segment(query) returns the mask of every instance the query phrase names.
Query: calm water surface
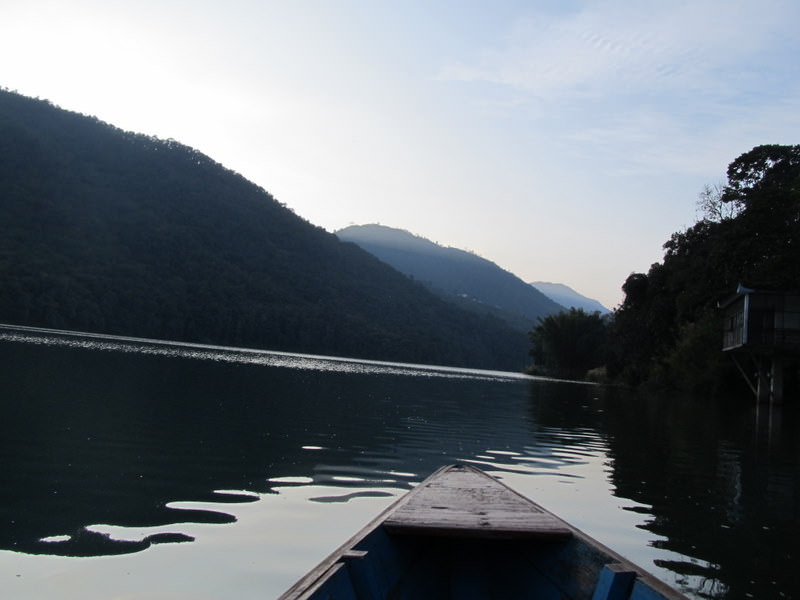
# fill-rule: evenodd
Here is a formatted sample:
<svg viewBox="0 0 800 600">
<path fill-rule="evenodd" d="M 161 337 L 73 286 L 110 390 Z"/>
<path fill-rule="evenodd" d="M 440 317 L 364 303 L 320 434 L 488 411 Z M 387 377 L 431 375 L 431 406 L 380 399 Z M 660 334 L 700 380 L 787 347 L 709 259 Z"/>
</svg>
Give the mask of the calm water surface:
<svg viewBox="0 0 800 600">
<path fill-rule="evenodd" d="M 514 374 L 403 365 L 15 329 L 0 327 L 0 597 L 17 599 L 271 598 L 277 595 L 390 502 L 441 465 L 466 461 L 485 469 L 689 595 L 699 598 L 796 598 L 799 457 L 796 412 L 791 404 L 774 413 L 736 404 L 638 398 L 621 390 L 528 378 Z"/>
</svg>

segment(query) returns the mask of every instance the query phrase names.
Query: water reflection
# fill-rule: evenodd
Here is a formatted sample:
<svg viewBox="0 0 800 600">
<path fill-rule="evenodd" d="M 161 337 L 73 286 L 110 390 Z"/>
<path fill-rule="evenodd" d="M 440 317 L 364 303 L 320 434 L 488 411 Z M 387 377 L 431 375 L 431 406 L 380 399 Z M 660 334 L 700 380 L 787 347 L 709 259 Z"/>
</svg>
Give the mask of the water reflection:
<svg viewBox="0 0 800 600">
<path fill-rule="evenodd" d="M 506 417 L 495 417 L 488 423 L 464 421 L 464 415 L 484 412 L 480 402 L 487 396 L 498 397 L 497 376 L 448 371 L 434 377 L 427 369 L 405 368 L 413 377 L 397 378 L 397 367 L 316 371 L 292 360 L 278 368 L 253 363 L 249 352 L 243 361 L 220 360 L 217 349 L 204 358 L 193 349 L 177 357 L 172 346 L 167 354 L 144 350 L 120 352 L 116 341 L 96 353 L 99 340 L 72 340 L 54 345 L 50 336 L 24 344 L 19 336 L 1 345 L 7 417 L 3 422 L 2 508 L 12 517 L 0 532 L 0 547 L 26 552 L 83 556 L 134 552 L 170 538 L 161 535 L 134 541 L 110 537 L 97 523 L 129 528 L 158 527 L 180 523 L 225 523 L 234 518 L 224 510 L 224 502 L 242 502 L 241 496 L 224 497 L 216 489 L 246 489 L 258 494 L 272 493 L 272 483 L 305 472 L 311 484 L 369 488 L 390 486 L 405 489 L 445 461 L 452 461 L 486 447 L 492 425 L 500 430 Z M 213 502 L 214 509 L 175 509 L 175 501 Z"/>
<path fill-rule="evenodd" d="M 669 580 L 698 597 L 792 597 L 794 551 L 788 544 L 798 532 L 796 415 L 787 407 L 780 420 L 773 413 L 768 430 L 749 407 L 641 398 L 613 389 L 539 381 L 504 374 L 336 360 L 215 348 L 192 347 L 0 330 L 0 363 L 4 416 L 0 423 L 0 548 L 29 554 L 76 556 L 124 555 L 159 546 L 192 547 L 198 524 L 227 524 L 241 515 L 284 506 L 272 500 L 296 498 L 293 510 L 326 513 L 344 505 L 383 505 L 445 463 L 467 461 L 521 483 L 525 491 L 551 500 L 608 543 L 631 548 L 630 558 L 671 574 Z M 288 544 L 273 521 L 257 544 Z M 332 548 L 320 546 L 316 560 Z"/>
<path fill-rule="evenodd" d="M 797 494 L 798 458 L 797 445 L 775 440 L 795 440 L 795 430 L 772 431 L 769 448 L 764 448 L 763 432 L 759 432 L 753 406 L 672 399 L 661 402 L 645 402 L 633 396 L 616 398 L 605 406 L 602 428 L 608 437 L 609 457 L 614 467 L 610 473 L 616 495 L 632 499 L 646 507 L 644 527 L 658 537 L 652 544 L 676 556 L 670 559 L 656 559 L 656 564 L 675 573 L 700 597 L 761 598 L 793 597 L 792 568 L 797 556 L 792 542 L 800 532 Z"/>
</svg>

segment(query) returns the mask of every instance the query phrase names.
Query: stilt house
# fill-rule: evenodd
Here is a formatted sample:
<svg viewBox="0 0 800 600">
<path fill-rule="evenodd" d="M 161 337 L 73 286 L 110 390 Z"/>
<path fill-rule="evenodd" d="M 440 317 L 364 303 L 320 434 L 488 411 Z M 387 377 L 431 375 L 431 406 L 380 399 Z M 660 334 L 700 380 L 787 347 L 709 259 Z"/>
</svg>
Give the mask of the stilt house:
<svg viewBox="0 0 800 600">
<path fill-rule="evenodd" d="M 800 356 L 800 292 L 781 292 L 757 290 L 739 285 L 735 294 L 720 304 L 724 316 L 723 351 L 729 353 L 759 401 L 782 401 L 784 390 L 784 374 L 787 364 Z"/>
</svg>

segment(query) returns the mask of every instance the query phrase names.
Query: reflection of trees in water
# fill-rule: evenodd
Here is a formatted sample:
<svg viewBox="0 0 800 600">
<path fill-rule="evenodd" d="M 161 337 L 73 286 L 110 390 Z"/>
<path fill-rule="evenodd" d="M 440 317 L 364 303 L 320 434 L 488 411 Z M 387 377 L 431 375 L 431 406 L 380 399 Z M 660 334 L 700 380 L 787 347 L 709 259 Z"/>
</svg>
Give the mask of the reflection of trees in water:
<svg viewBox="0 0 800 600">
<path fill-rule="evenodd" d="M 533 427 L 539 450 L 552 455 L 552 460 L 562 461 L 566 464 L 574 464 L 580 456 L 589 453 L 605 453 L 607 449 L 605 436 L 598 420 L 605 391 L 602 387 L 561 383 L 546 383 L 538 382 L 531 385 L 529 389 L 530 402 L 528 404 L 529 420 Z M 571 449 L 569 454 L 562 453 L 565 448 Z"/>
<path fill-rule="evenodd" d="M 184 522 L 230 522 L 224 503 L 247 500 L 241 496 L 226 497 L 214 492 L 221 489 L 271 493 L 273 478 L 310 476 L 314 484 L 353 488 L 356 492 L 375 487 L 408 487 L 443 464 L 509 445 L 524 447 L 531 430 L 519 416 L 524 400 L 524 383 L 422 376 L 399 376 L 393 372 L 364 374 L 271 367 L 203 359 L 15 343 L 0 343 L 0 379 L 4 384 L 5 415 L 0 421 L 0 513 L 12 516 L 0 522 L 0 548 L 45 554 L 92 555 L 126 553 L 146 549 L 150 544 L 178 540 L 165 535 L 140 541 L 121 542 L 85 528 L 98 523 L 134 528 L 164 526 Z M 219 510 L 176 510 L 166 506 L 173 501 L 209 502 Z M 39 542 L 52 536 L 70 537 L 69 541 Z M 335 478 L 344 473 L 353 477 L 346 482 Z"/>
<path fill-rule="evenodd" d="M 797 414 L 787 406 L 782 419 L 773 418 L 772 431 L 758 427 L 753 407 L 696 400 L 641 398 L 621 390 L 599 389 L 581 401 L 570 400 L 551 389 L 551 396 L 539 394 L 533 404 L 539 426 L 565 426 L 571 419 L 577 427 L 594 427 L 607 443 L 615 494 L 652 508 L 642 510 L 650 516 L 642 527 L 659 537 L 653 545 L 692 558 L 659 561 L 659 565 L 688 579 L 698 595 L 710 597 L 792 597 L 795 553 L 793 542 L 800 534 L 799 522 Z"/>
<path fill-rule="evenodd" d="M 7 403 L 13 408 L 2 421 L 2 438 L 8 444 L 4 451 L 0 506 L 13 517 L 0 530 L 0 547 L 34 553 L 89 555 L 125 553 L 144 549 L 161 538 L 136 543 L 115 541 L 84 528 L 102 522 L 125 527 L 152 527 L 180 522 L 223 523 L 233 519 L 224 513 L 224 502 L 244 500 L 213 493 L 219 489 L 248 489 L 269 492 L 266 480 L 272 473 L 264 465 L 281 462 L 287 451 L 289 435 L 271 435 L 269 423 L 283 420 L 280 404 L 272 399 L 282 394 L 282 381 L 245 377 L 242 368 L 205 362 L 16 344 L 13 348 L 0 347 Z M 220 511 L 170 509 L 166 504 L 179 499 L 219 504 Z M 37 542 L 42 537 L 67 534 L 73 539 L 58 544 Z"/>
<path fill-rule="evenodd" d="M 797 413 L 787 406 L 781 422 L 774 414 L 771 435 L 757 428 L 752 407 L 638 398 L 618 389 L 557 383 L 524 383 L 312 371 L 208 360 L 0 343 L 0 379 L 3 383 L 4 413 L 0 423 L 0 511 L 13 519 L 0 519 L 0 548 L 34 552 L 92 555 L 130 552 L 180 538 L 163 536 L 131 543 L 114 541 L 85 527 L 99 523 L 134 528 L 187 522 L 226 522 L 225 503 L 247 500 L 241 496 L 223 497 L 213 491 L 221 489 L 271 493 L 271 478 L 306 476 L 315 484 L 345 488 L 338 497 L 320 496 L 317 501 L 330 501 L 380 488 L 404 488 L 446 463 L 490 453 L 492 465 L 527 473 L 564 472 L 588 455 L 608 454 L 615 494 L 643 505 L 644 528 L 652 533 L 658 547 L 697 559 L 661 563 L 709 596 L 746 597 L 777 597 L 776 588 L 791 596 L 792 540 L 799 534 Z M 191 512 L 167 507 L 174 500 L 213 503 Z M 46 544 L 39 538 L 71 534 L 73 541 Z M 348 483 L 333 479 L 342 473 L 354 476 Z"/>
</svg>

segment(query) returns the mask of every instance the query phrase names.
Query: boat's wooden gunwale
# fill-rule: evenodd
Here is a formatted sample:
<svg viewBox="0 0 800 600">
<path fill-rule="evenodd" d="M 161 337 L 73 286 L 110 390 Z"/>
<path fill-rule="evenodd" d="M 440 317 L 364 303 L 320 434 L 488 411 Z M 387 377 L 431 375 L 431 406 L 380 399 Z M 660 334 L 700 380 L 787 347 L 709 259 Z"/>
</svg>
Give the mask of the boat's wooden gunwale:
<svg viewBox="0 0 800 600">
<path fill-rule="evenodd" d="M 302 597 L 315 586 L 315 585 L 336 563 L 341 562 L 344 554 L 357 545 L 378 527 L 382 525 L 387 516 L 413 499 L 422 490 L 423 482 L 400 497 L 382 512 L 369 522 L 360 530 L 336 549 L 283 594 L 278 600 L 294 600 Z M 442 467 L 434 473 L 431 477 L 440 473 L 449 467 Z"/>
</svg>

